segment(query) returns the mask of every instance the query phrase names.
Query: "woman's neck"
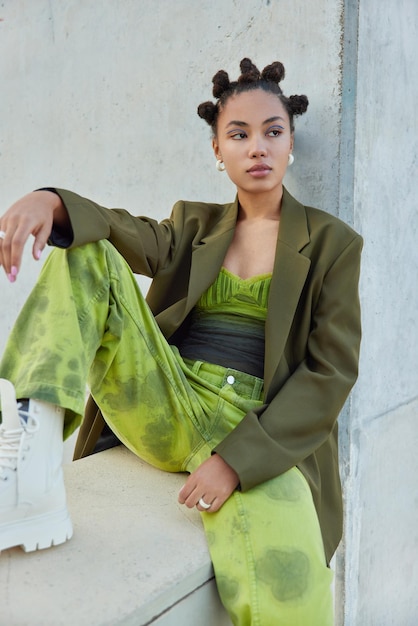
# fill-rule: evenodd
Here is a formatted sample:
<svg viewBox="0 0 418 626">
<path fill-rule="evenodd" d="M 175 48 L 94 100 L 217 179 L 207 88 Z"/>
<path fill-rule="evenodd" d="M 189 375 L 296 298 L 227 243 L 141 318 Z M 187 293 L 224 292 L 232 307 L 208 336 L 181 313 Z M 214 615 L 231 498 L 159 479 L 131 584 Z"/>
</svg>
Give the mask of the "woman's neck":
<svg viewBox="0 0 418 626">
<path fill-rule="evenodd" d="M 275 194 L 270 193 L 260 194 L 246 193 L 241 190 L 238 192 L 239 212 L 239 219 L 262 219 L 277 220 L 280 218 L 281 204 L 283 193 L 283 189 L 281 186 L 280 194 L 275 193 Z"/>
</svg>

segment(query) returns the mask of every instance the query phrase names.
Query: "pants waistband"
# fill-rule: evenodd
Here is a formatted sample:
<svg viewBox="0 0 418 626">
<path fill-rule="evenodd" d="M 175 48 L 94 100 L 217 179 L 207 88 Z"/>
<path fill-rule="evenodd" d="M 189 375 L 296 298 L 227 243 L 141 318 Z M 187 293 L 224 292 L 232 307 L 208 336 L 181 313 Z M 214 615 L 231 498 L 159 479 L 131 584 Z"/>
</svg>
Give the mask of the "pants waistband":
<svg viewBox="0 0 418 626">
<path fill-rule="evenodd" d="M 229 384 L 237 394 L 256 400 L 262 400 L 264 385 L 264 380 L 233 368 L 228 368 L 223 366 L 202 361 L 195 361 L 185 358 L 184 361 L 193 373 L 220 389 Z"/>
</svg>

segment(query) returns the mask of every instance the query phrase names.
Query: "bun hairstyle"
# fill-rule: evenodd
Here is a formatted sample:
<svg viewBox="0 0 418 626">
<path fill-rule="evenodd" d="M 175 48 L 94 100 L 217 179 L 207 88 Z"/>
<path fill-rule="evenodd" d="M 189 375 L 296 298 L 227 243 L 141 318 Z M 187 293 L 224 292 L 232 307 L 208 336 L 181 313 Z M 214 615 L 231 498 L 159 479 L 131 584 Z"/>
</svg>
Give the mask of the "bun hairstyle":
<svg viewBox="0 0 418 626">
<path fill-rule="evenodd" d="M 199 105 L 197 111 L 198 115 L 210 125 L 215 137 L 217 129 L 217 121 L 220 112 L 230 97 L 248 91 L 260 89 L 278 96 L 289 116 L 291 132 L 294 132 L 294 117 L 305 113 L 309 104 L 308 99 L 305 95 L 293 95 L 287 98 L 278 84 L 284 79 L 285 69 L 282 63 L 276 61 L 264 68 L 261 73 L 249 58 L 244 58 L 240 64 L 241 74 L 237 81 L 230 81 L 228 74 L 223 70 L 219 70 L 212 79 L 213 87 L 213 95 L 217 100 L 216 104 L 210 101 L 203 102 Z"/>
</svg>

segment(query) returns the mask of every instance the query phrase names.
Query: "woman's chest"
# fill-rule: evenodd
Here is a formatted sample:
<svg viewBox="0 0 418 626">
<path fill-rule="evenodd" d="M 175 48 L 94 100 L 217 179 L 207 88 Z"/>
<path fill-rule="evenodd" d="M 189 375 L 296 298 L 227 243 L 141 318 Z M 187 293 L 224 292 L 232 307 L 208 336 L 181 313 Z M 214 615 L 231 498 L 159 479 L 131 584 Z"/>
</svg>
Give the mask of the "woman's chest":
<svg viewBox="0 0 418 626">
<path fill-rule="evenodd" d="M 272 273 L 275 260 L 276 247 L 279 228 L 279 221 L 269 221 L 261 223 L 238 223 L 231 243 L 227 251 L 223 264 L 226 269 L 236 275 L 244 279 L 263 274 Z"/>
</svg>

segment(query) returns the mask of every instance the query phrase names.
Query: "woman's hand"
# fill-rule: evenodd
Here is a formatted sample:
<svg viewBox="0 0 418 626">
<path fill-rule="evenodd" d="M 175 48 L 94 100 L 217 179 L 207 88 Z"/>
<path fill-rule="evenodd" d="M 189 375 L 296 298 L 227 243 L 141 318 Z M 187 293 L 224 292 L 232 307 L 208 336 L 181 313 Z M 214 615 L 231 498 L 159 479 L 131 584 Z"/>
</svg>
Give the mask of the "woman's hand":
<svg viewBox="0 0 418 626">
<path fill-rule="evenodd" d="M 65 228 L 70 226 L 68 214 L 59 196 L 51 191 L 36 191 L 28 194 L 12 205 L 0 219 L 0 261 L 10 282 L 15 282 L 20 269 L 23 250 L 29 235 L 33 235 L 35 239 L 32 250 L 33 258 L 38 261 L 52 230 L 53 224 L 60 228 Z"/>
<path fill-rule="evenodd" d="M 190 508 L 196 506 L 200 511 L 215 512 L 219 510 L 224 503 L 230 496 L 239 484 L 239 478 L 237 473 L 219 455 L 214 454 L 200 465 L 195 471 L 191 473 L 179 493 L 178 501 Z M 211 506 L 207 510 L 199 504 L 200 498 L 205 503 Z"/>
</svg>

